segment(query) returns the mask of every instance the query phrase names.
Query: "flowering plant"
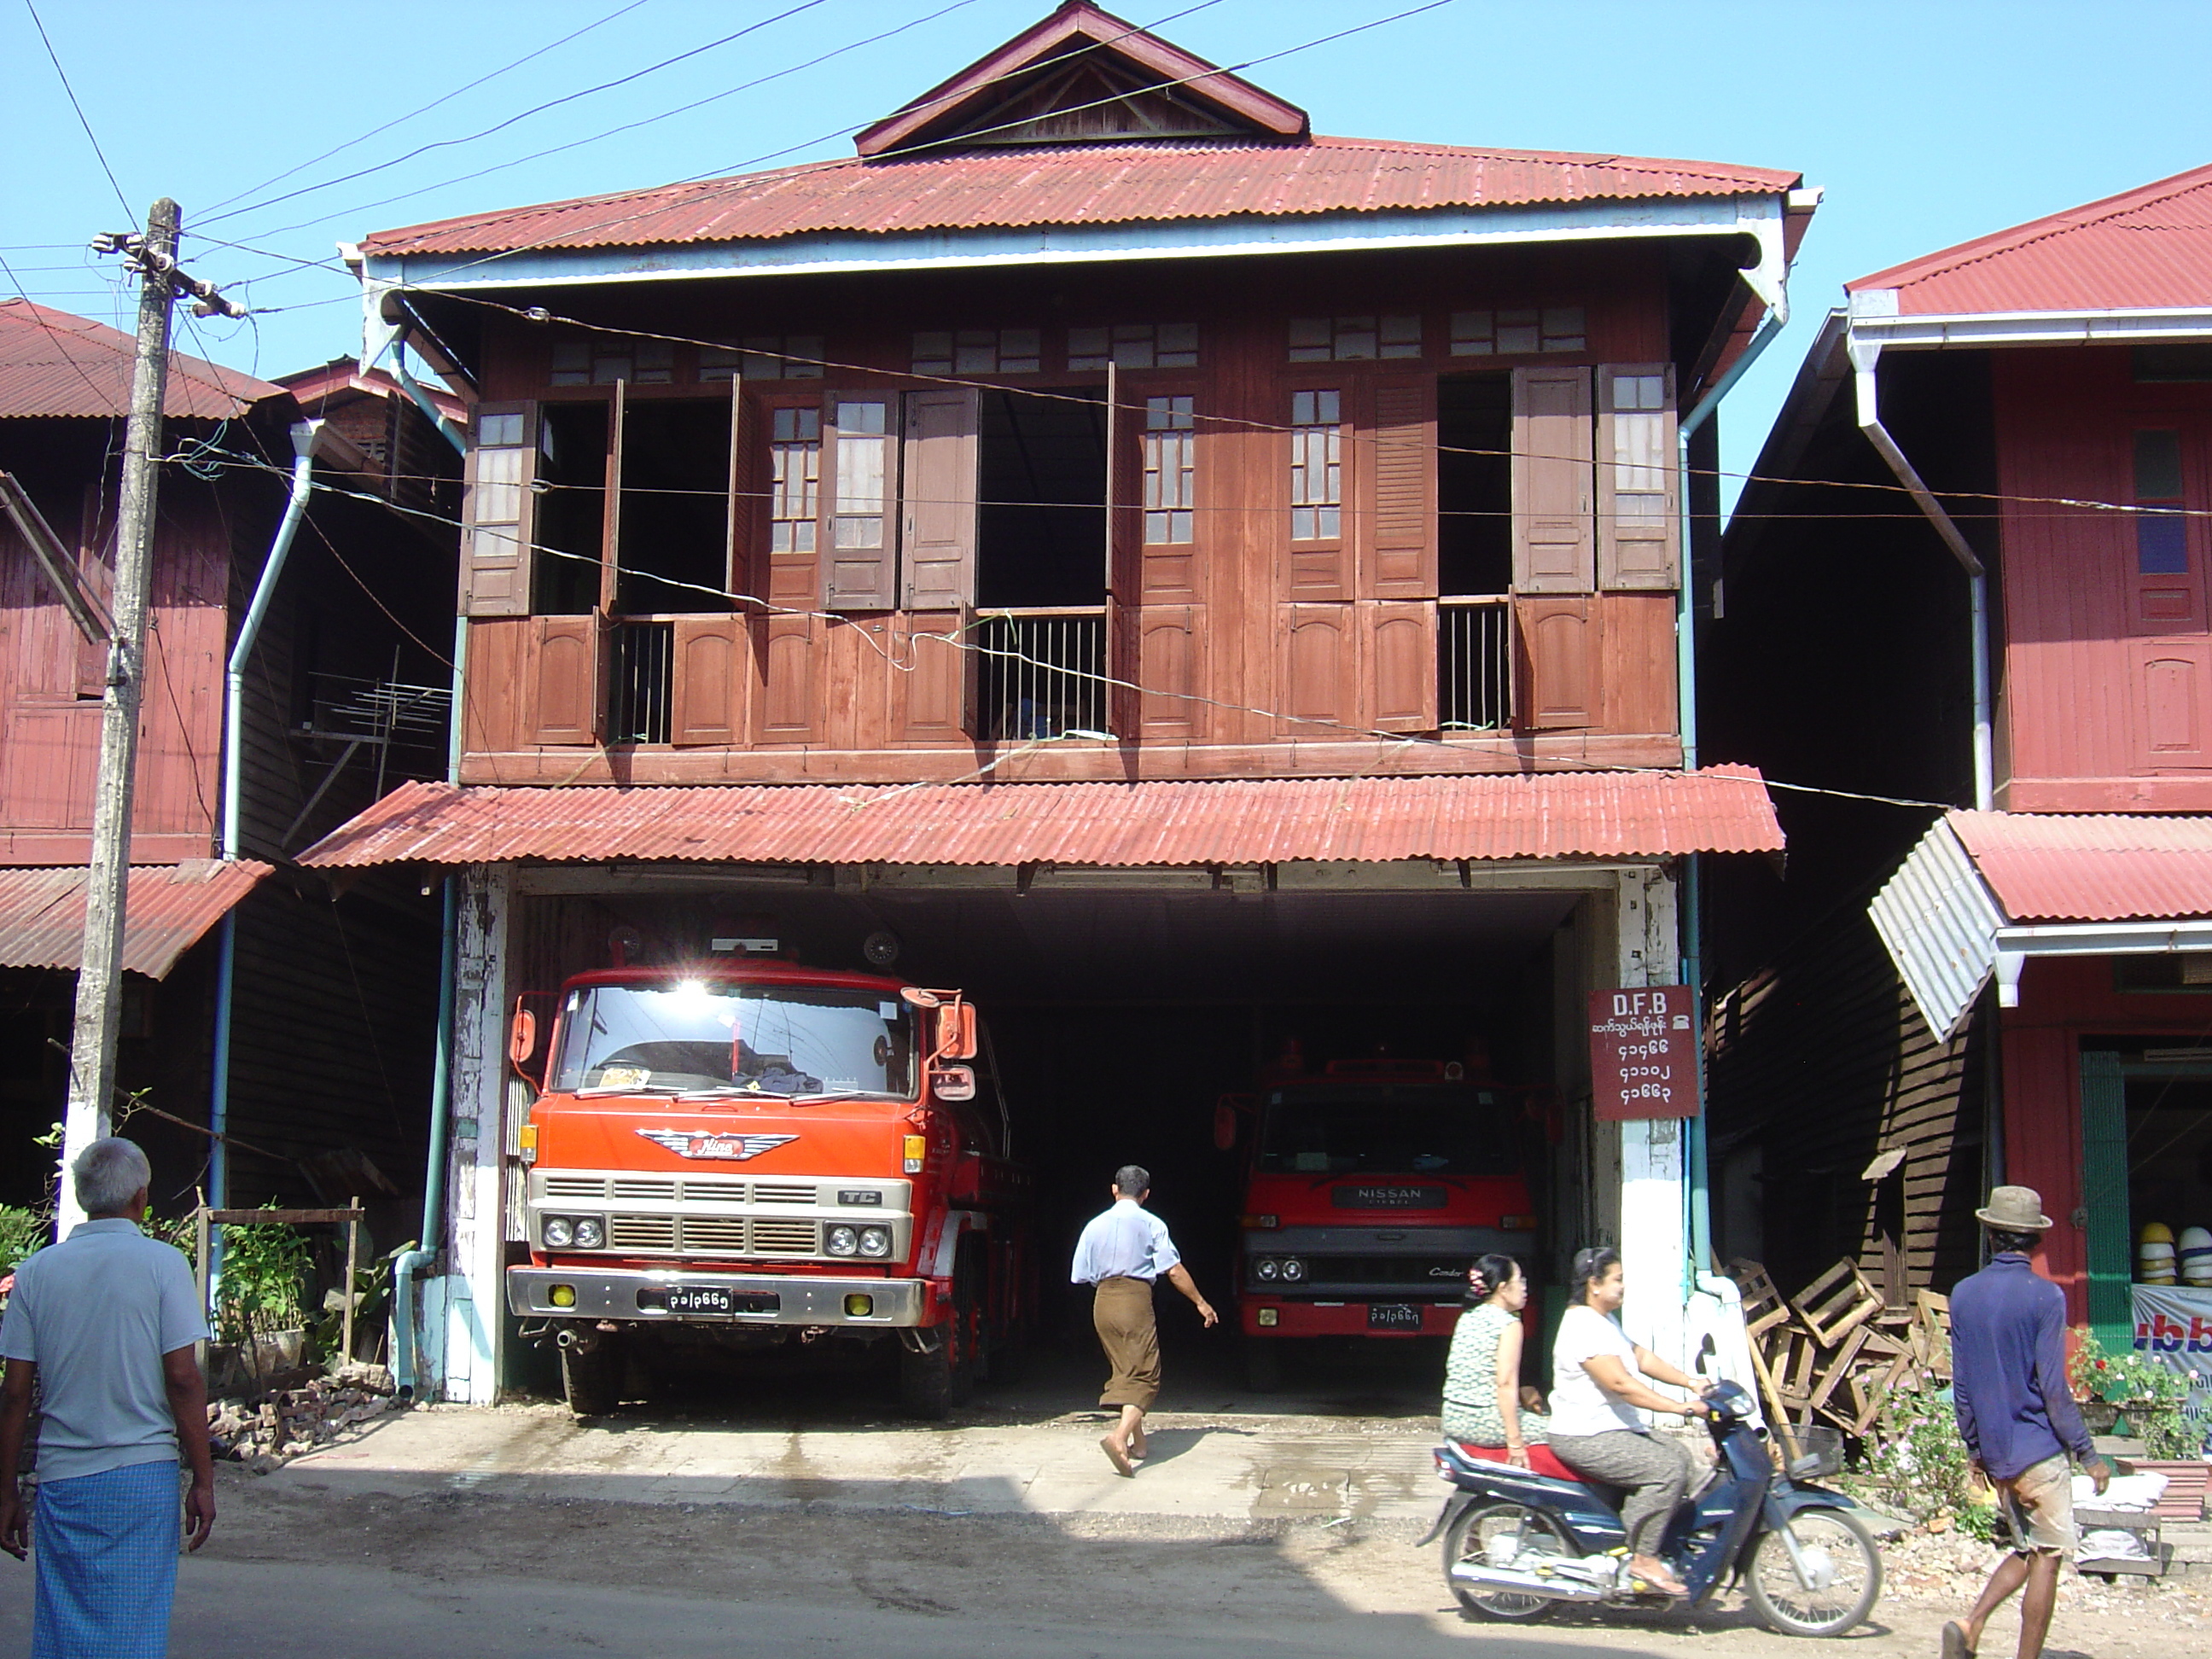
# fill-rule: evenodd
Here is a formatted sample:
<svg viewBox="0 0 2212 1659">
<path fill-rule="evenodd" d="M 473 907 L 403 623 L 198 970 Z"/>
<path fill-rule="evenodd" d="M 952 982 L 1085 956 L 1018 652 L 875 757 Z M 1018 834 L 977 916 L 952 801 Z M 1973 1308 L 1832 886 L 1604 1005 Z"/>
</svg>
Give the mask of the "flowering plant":
<svg viewBox="0 0 2212 1659">
<path fill-rule="evenodd" d="M 2195 1379 L 2130 1349 L 2116 1354 L 2108 1352 L 2092 1330 L 2078 1327 L 2076 1345 L 2069 1366 L 2069 1382 L 2077 1399 L 2105 1401 L 2120 1407 L 2152 1458 L 2181 1458 L 2194 1454 L 2202 1432 L 2184 1415 Z"/>
</svg>

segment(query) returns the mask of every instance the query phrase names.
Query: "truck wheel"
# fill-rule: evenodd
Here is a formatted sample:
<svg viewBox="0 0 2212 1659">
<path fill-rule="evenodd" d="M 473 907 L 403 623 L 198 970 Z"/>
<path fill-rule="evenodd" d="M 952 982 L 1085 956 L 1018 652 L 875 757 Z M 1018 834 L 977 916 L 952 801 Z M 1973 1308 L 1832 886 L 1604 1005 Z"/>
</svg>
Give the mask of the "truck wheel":
<svg viewBox="0 0 2212 1659">
<path fill-rule="evenodd" d="M 1255 1393 L 1274 1393 L 1282 1386 L 1282 1370 L 1279 1340 L 1248 1339 L 1243 1346 L 1247 1385 Z"/>
<path fill-rule="evenodd" d="M 603 1340 L 587 1351 L 578 1346 L 563 1346 L 560 1351 L 563 1394 L 568 1407 L 577 1417 L 595 1417 L 612 1413 L 619 1404 L 621 1382 L 623 1374 L 623 1354 L 617 1343 Z"/>
<path fill-rule="evenodd" d="M 944 1419 L 952 1407 L 965 1403 L 972 1395 L 977 1369 L 975 1339 L 976 1305 L 973 1274 L 967 1271 L 965 1260 L 956 1270 L 951 1316 L 933 1328 L 938 1338 L 932 1348 L 921 1352 L 902 1347 L 900 1355 L 901 1405 L 912 1415 L 933 1420 Z"/>
</svg>

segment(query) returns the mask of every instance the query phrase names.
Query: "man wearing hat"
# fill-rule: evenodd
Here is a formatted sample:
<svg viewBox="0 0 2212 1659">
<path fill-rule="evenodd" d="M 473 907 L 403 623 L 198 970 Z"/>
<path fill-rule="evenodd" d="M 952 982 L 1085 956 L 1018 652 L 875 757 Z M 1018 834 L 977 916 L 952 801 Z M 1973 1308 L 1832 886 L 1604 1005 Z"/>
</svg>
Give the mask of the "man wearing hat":
<svg viewBox="0 0 2212 1659">
<path fill-rule="evenodd" d="M 2035 1274 L 2029 1257 L 2053 1223 L 2042 1213 L 2039 1194 L 2029 1188 L 2001 1185 L 1976 1215 L 1987 1229 L 1990 1264 L 1956 1285 L 1950 1297 L 1955 1413 L 1960 1431 L 1978 1469 L 1990 1480 L 2012 1535 L 2013 1552 L 1999 1565 L 1967 1619 L 1946 1623 L 1942 1632 L 1942 1659 L 1973 1659 L 1986 1620 L 2024 1585 L 2017 1659 L 2039 1659 L 2050 1626 L 2062 1560 L 2075 1547 L 2069 1454 L 2080 1461 L 2102 1493 L 2113 1471 L 2094 1449 L 2066 1379 L 2064 1297 L 2058 1287 Z"/>
</svg>

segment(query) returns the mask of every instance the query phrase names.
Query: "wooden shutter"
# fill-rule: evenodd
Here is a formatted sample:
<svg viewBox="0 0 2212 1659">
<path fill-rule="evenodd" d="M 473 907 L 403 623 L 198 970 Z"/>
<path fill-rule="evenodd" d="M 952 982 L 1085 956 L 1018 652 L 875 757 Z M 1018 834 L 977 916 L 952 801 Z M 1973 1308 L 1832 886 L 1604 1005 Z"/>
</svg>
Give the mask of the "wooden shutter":
<svg viewBox="0 0 2212 1659">
<path fill-rule="evenodd" d="M 1437 541 L 1435 382 L 1432 376 L 1382 380 L 1374 389 L 1371 465 L 1364 470 L 1371 480 L 1365 598 L 1396 599 L 1431 599 L 1437 594 Z"/>
<path fill-rule="evenodd" d="M 1145 689 L 1139 697 L 1138 720 L 1144 739 L 1193 740 L 1205 736 L 1207 705 L 1195 700 L 1204 688 L 1205 608 L 1199 605 L 1146 605 L 1138 614 L 1138 681 Z"/>
<path fill-rule="evenodd" d="M 1599 537 L 1599 586 L 1607 589 L 1673 589 L 1678 585 L 1680 508 L 1674 374 L 1670 364 L 1602 365 L 1597 371 L 1596 465 Z"/>
<path fill-rule="evenodd" d="M 1532 593 L 1591 592 L 1594 585 L 1594 509 L 1589 370 L 1581 368 L 1517 368 L 1512 377 L 1514 591 Z"/>
<path fill-rule="evenodd" d="M 2126 648 L 2131 685 L 2136 737 L 2134 766 L 2140 769 L 2204 766 L 2209 760 L 2207 690 L 2212 687 L 2212 647 L 2201 641 L 2130 641 Z"/>
<path fill-rule="evenodd" d="M 527 616 L 532 610 L 532 486 L 536 476 L 538 422 L 536 405 L 529 403 L 486 404 L 477 406 L 471 446 L 465 463 L 465 533 L 461 567 L 461 599 L 464 615 L 473 616 Z"/>
<path fill-rule="evenodd" d="M 1516 637 L 1519 656 L 1514 704 L 1522 727 L 1532 730 L 1589 728 L 1598 725 L 1598 669 L 1601 604 L 1595 595 L 1573 598 L 1521 599 L 1516 602 Z"/>
<path fill-rule="evenodd" d="M 1281 667 L 1278 707 L 1284 717 L 1279 728 L 1283 736 L 1316 743 L 1340 742 L 1357 738 L 1356 647 L 1351 605 L 1314 604 L 1281 606 Z"/>
<path fill-rule="evenodd" d="M 817 552 L 823 569 L 823 607 L 833 611 L 886 611 L 895 607 L 899 477 L 898 398 L 890 392 L 830 392 L 825 398 L 823 420 Z"/>
<path fill-rule="evenodd" d="M 625 380 L 617 380 L 613 386 L 610 448 L 606 464 L 603 544 L 599 572 L 599 611 L 605 617 L 615 616 L 620 585 L 620 558 L 627 416 Z"/>
<path fill-rule="evenodd" d="M 744 680 L 744 659 L 749 635 L 742 620 L 735 616 L 678 616 L 672 623 L 670 741 L 677 746 L 736 746 L 741 742 Z"/>
<path fill-rule="evenodd" d="M 1362 481 L 1366 473 L 1353 388 L 1293 387 L 1281 405 L 1293 424 L 1279 441 L 1281 471 L 1290 496 L 1283 557 L 1282 598 L 1291 601 L 1351 599 L 1355 587 L 1353 543 L 1346 533 L 1357 531 Z M 1312 508 L 1318 524 L 1302 525 L 1301 506 Z M 1327 400 L 1335 416 L 1326 419 L 1317 400 Z M 1297 498 L 1301 477 L 1306 494 L 1303 504 Z"/>
<path fill-rule="evenodd" d="M 978 392 L 957 388 L 907 393 L 905 399 L 904 485 L 900 554 L 903 565 L 903 605 L 909 611 L 959 611 L 973 603 L 976 526 Z"/>
<path fill-rule="evenodd" d="M 1426 732 L 1437 729 L 1436 608 L 1432 602 L 1365 602 L 1359 606 L 1365 626 L 1371 718 L 1368 723 L 1382 731 Z"/>
<path fill-rule="evenodd" d="M 536 617 L 533 741 L 541 745 L 587 744 L 595 741 L 600 728 L 600 710 L 603 701 L 603 629 L 596 615 Z"/>
<path fill-rule="evenodd" d="M 774 744 L 811 743 L 817 740 L 821 715 L 816 703 L 816 619 L 806 616 L 769 615 L 756 622 L 758 740 Z"/>
<path fill-rule="evenodd" d="M 894 716 L 896 728 L 905 741 L 924 743 L 959 741 L 966 730 L 976 656 L 960 646 L 963 617 L 957 613 L 907 616 L 895 648 L 911 666 L 910 672 L 890 675 L 892 696 L 898 700 Z"/>
</svg>

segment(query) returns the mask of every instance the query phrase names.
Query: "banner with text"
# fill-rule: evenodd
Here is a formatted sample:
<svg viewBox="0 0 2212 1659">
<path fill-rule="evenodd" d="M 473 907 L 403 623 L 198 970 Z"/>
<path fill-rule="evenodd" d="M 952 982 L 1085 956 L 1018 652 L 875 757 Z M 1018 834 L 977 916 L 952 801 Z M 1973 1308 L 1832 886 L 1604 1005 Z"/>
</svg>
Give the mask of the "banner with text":
<svg viewBox="0 0 2212 1659">
<path fill-rule="evenodd" d="M 1698 1037 L 1692 992 L 1685 985 L 1595 991 L 1589 998 L 1589 1027 L 1594 1109 L 1598 1121 L 1690 1118 L 1698 1115 L 1695 1047 Z"/>
</svg>

